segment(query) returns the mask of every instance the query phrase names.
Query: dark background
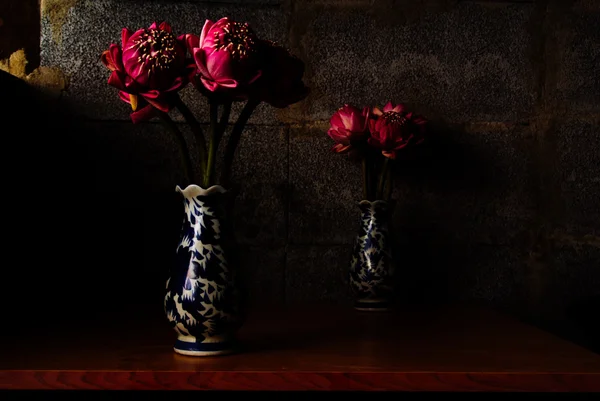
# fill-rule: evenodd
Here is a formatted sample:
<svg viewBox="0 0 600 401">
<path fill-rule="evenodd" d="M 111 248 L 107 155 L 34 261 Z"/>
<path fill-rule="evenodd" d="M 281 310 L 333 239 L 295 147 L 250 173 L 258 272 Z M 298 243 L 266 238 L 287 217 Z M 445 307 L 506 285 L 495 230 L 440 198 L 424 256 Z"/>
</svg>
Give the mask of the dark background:
<svg viewBox="0 0 600 401">
<path fill-rule="evenodd" d="M 252 117 L 235 162 L 234 177 L 241 190 L 236 207 L 235 223 L 253 303 L 324 301 L 350 304 L 346 280 L 350 249 L 359 218 L 360 168 L 328 150 L 332 144 L 326 133 L 329 116 L 346 101 L 359 106 L 403 102 L 430 119 L 437 139 L 402 161 L 398 170 L 396 224 L 402 256 L 400 270 L 402 300 L 409 302 L 483 301 L 598 351 L 600 281 L 600 1 L 340 1 L 217 1 L 47 0 L 43 2 L 9 0 L 0 3 L 0 60 L 23 48 L 28 63 L 24 71 L 15 59 L 0 75 L 3 190 L 3 253 L 0 306 L 5 322 L 16 330 L 48 322 L 76 319 L 126 307 L 161 310 L 163 286 L 178 234 L 181 200 L 174 189 L 182 180 L 176 144 L 169 133 L 157 124 L 132 125 L 126 106 L 106 83 L 108 72 L 98 60 L 102 51 L 119 39 L 122 26 L 138 29 L 162 18 L 170 22 L 177 33 L 199 33 L 205 19 L 227 16 L 249 22 L 259 36 L 283 43 L 306 62 L 306 83 L 313 89 L 309 98 L 283 111 L 262 105 Z M 207 119 L 206 104 L 189 87 L 183 96 L 204 123 Z"/>
</svg>

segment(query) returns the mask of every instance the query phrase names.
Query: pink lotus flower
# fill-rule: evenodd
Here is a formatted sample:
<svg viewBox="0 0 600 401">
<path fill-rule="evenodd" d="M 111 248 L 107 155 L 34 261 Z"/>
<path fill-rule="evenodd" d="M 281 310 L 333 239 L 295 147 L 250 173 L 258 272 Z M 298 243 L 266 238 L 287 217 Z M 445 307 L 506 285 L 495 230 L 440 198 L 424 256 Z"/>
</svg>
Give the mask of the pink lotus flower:
<svg viewBox="0 0 600 401">
<path fill-rule="evenodd" d="M 334 113 L 330 120 L 330 128 L 327 133 L 337 144 L 333 146 L 332 150 L 337 153 L 341 153 L 349 151 L 353 144 L 366 138 L 370 111 L 367 106 L 361 110 L 351 105 L 346 104 L 335 113 Z"/>
<path fill-rule="evenodd" d="M 302 80 L 304 72 L 304 63 L 298 58 L 293 55 L 284 48 L 269 41 L 261 41 L 261 59 L 263 74 L 256 83 L 257 89 L 257 96 L 260 100 L 265 102 L 276 108 L 284 108 L 300 101 L 308 95 L 310 89 L 305 86 Z"/>
<path fill-rule="evenodd" d="M 375 108 L 373 110 L 374 118 L 369 121 L 369 128 L 371 135 L 368 141 L 369 145 L 381 149 L 384 156 L 392 159 L 396 158 L 397 151 L 411 144 L 417 144 L 422 142 L 424 138 L 424 128 L 426 120 L 421 117 L 415 115 L 411 112 L 406 112 L 404 106 L 400 104 L 395 106 L 389 101 L 382 110 Z"/>
<path fill-rule="evenodd" d="M 247 96 L 248 86 L 259 78 L 261 74 L 258 61 L 258 40 L 248 24 L 232 21 L 226 17 L 214 22 L 206 20 L 200 37 L 190 34 L 186 36 L 187 47 L 193 56 L 197 66 L 201 84 L 210 92 L 225 92 L 242 98 Z"/>
<path fill-rule="evenodd" d="M 184 87 L 195 72 L 195 66 L 186 61 L 184 35 L 178 38 L 173 35 L 171 27 L 168 23 L 163 22 L 158 27 L 155 22 L 148 28 L 139 30 L 133 33 L 125 27 L 122 31 L 122 50 L 117 44 L 111 44 L 109 49 L 102 54 L 101 61 L 112 72 L 108 80 L 108 84 L 119 89 L 120 98 L 131 105 L 133 110 L 132 119 L 136 122 L 142 121 L 151 117 L 154 108 L 167 113 L 172 107 L 172 94 Z M 145 104 L 142 108 L 138 108 L 139 103 Z"/>
</svg>

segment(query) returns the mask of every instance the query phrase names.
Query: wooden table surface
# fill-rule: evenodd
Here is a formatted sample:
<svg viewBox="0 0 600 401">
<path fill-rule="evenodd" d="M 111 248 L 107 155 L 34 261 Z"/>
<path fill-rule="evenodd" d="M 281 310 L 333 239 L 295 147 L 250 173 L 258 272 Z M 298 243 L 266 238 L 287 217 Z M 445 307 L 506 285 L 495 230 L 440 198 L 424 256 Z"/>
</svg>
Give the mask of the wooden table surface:
<svg viewBox="0 0 600 401">
<path fill-rule="evenodd" d="M 30 335 L 3 339 L 0 345 L 0 389 L 92 389 L 275 390 L 352 390 L 433 391 L 600 391 L 600 356 L 590 351 L 492 310 L 477 306 L 405 307 L 393 313 L 358 312 L 346 307 L 306 305 L 275 310 L 271 308 L 250 315 L 239 335 L 244 350 L 234 355 L 202 358 L 182 356 L 171 351 L 175 334 L 160 314 L 145 318 L 134 314 L 125 319 L 93 319 L 85 323 L 46 331 L 43 336 Z"/>
</svg>

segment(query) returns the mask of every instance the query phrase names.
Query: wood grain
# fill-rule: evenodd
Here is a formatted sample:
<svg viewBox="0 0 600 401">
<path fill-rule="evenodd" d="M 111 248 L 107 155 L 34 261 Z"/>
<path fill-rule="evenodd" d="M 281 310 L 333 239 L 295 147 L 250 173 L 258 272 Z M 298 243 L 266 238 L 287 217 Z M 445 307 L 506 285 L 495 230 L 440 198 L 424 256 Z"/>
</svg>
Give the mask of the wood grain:
<svg viewBox="0 0 600 401">
<path fill-rule="evenodd" d="M 171 348 L 175 336 L 161 315 L 138 313 L 134 320 L 129 313 L 119 317 L 99 317 L 67 327 L 48 328 L 47 335 L 39 339 L 34 336 L 4 339 L 0 347 L 0 389 L 76 389 L 147 390 L 151 389 L 212 390 L 310 390 L 415 391 L 551 391 L 559 392 L 600 391 L 600 356 L 578 346 L 492 310 L 474 306 L 408 307 L 392 313 L 360 313 L 343 307 L 308 305 L 284 309 L 265 309 L 250 315 L 239 336 L 243 349 L 236 355 L 204 358 L 185 357 L 174 353 Z"/>
</svg>

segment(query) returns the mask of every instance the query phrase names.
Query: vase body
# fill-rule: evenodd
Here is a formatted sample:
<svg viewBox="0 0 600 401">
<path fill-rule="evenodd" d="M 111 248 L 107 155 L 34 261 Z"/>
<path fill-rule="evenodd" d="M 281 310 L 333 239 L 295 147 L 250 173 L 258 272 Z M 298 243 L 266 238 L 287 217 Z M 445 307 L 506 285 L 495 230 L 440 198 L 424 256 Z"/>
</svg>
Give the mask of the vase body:
<svg viewBox="0 0 600 401">
<path fill-rule="evenodd" d="M 381 200 L 372 201 L 362 200 L 359 204 L 361 215 L 360 225 L 358 234 L 355 238 L 350 267 L 350 285 L 355 301 L 355 308 L 359 310 L 377 311 L 389 310 L 392 306 L 394 291 L 394 265 L 392 255 L 390 232 L 391 216 L 391 208 L 388 202 Z"/>
<path fill-rule="evenodd" d="M 177 187 L 176 190 L 183 195 L 184 213 L 179 243 L 176 249 L 176 259 L 166 286 L 166 295 L 164 301 L 165 312 L 169 321 L 178 335 L 174 348 L 177 353 L 194 356 L 205 356 L 227 354 L 235 351 L 235 333 L 242 324 L 241 297 L 236 277 L 237 257 L 236 246 L 229 218 L 230 201 L 225 190 L 219 186 L 213 186 L 206 190 L 196 185 L 191 185 L 184 189 Z"/>
</svg>

